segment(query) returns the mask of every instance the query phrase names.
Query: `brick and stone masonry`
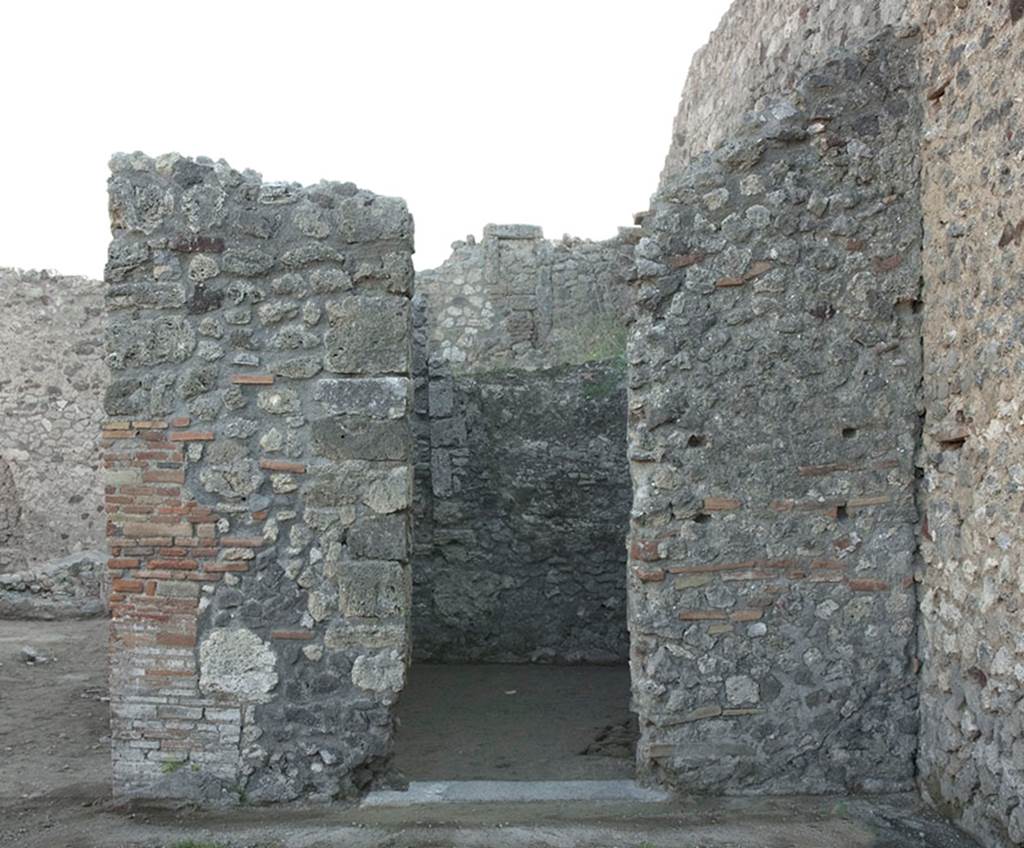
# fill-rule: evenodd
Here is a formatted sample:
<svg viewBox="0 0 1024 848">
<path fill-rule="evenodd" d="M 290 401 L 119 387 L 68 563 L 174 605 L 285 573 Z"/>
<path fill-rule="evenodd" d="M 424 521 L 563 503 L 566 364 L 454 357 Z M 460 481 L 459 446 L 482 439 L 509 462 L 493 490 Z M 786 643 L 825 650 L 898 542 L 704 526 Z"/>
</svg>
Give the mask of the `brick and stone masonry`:
<svg viewBox="0 0 1024 848">
<path fill-rule="evenodd" d="M 889 30 L 873 42 L 819 66 L 791 96 L 756 114 L 717 150 L 665 175 L 637 247 L 638 311 L 629 346 L 629 445 L 634 491 L 629 587 L 634 704 L 640 718 L 639 769 L 643 778 L 690 792 L 816 792 L 899 791 L 913 787 L 916 742 L 915 613 L 915 448 L 920 426 L 920 249 L 916 38 Z"/>
<path fill-rule="evenodd" d="M 111 581 L 111 704 L 115 794 L 121 796 L 263 801 L 349 796 L 372 784 L 387 767 L 393 724 L 391 709 L 408 662 L 411 348 L 412 223 L 403 201 L 375 196 L 348 183 L 264 184 L 254 172 L 237 173 L 221 161 L 135 154 L 114 157 L 109 195 L 113 235 L 107 268 L 109 385 L 102 439 Z"/>
<path fill-rule="evenodd" d="M 747 111 L 791 90 L 801 74 L 813 71 L 830 49 L 854 50 L 883 25 L 907 23 L 920 27 L 920 73 L 915 92 L 922 118 L 920 193 L 923 231 L 922 335 L 924 362 L 922 438 L 918 446 L 919 557 L 915 575 L 919 582 L 920 730 L 916 772 L 922 794 L 989 846 L 1024 845 L 1024 642 L 1021 638 L 1020 467 L 1019 363 L 1022 266 L 1020 209 L 1024 207 L 1019 86 L 1024 5 L 1020 0 L 856 0 L 852 2 L 789 0 L 737 0 L 693 63 L 680 104 L 665 176 L 686 168 L 691 157 L 726 140 L 742 125 Z"/>
<path fill-rule="evenodd" d="M 421 280 L 414 391 L 409 382 L 410 221 L 403 205 L 343 185 L 279 186 L 202 159 L 117 157 L 111 187 L 115 235 L 107 271 L 111 381 L 103 436 L 114 591 L 112 652 L 115 779 L 118 794 L 211 800 L 321 798 L 357 793 L 386 769 L 393 704 L 408 656 L 410 407 L 414 399 L 424 649 L 450 656 L 487 632 L 453 627 L 437 610 L 472 611 L 473 594 L 436 590 L 484 548 L 462 531 L 480 521 L 500 536 L 509 533 L 485 498 L 527 480 L 492 472 L 509 465 L 541 469 L 529 440 L 551 445 L 567 437 L 559 416 L 600 419 L 628 379 L 633 511 L 628 552 L 628 607 L 641 778 L 688 792 L 890 791 L 913 786 L 990 846 L 1024 845 L 1024 643 L 1021 639 L 1019 324 L 1024 197 L 1017 81 L 1024 5 L 1020 0 L 737 1 L 693 66 L 660 187 L 635 250 L 636 308 L 624 379 L 604 357 L 580 360 L 572 328 L 606 309 L 620 289 L 591 285 L 622 245 L 546 243 L 532 227 L 489 227 L 482 244 L 458 243 L 451 261 Z M 25 499 L 0 502 L 0 537 L 22 539 Z M 526 401 L 540 416 L 510 423 L 498 407 Z M 19 478 L 21 457 L 5 446 L 0 481 Z M 584 631 L 556 643 L 567 655 L 594 641 Z M 576 471 L 610 469 L 586 451 L 573 460 Z M 505 652 L 501 632 L 484 649 Z"/>
</svg>

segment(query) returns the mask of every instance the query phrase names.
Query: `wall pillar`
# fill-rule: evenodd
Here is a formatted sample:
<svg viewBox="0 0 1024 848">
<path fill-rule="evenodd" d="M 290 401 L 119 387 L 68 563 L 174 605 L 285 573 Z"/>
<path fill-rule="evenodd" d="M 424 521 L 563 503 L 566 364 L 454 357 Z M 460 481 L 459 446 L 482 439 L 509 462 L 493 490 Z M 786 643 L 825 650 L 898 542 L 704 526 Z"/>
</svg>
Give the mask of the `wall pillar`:
<svg viewBox="0 0 1024 848">
<path fill-rule="evenodd" d="M 915 458 L 921 408 L 920 291 L 921 241 L 915 39 L 887 31 L 871 44 L 823 64 L 786 100 L 755 116 L 720 149 L 665 177 L 637 248 L 639 312 L 630 343 L 630 457 L 634 485 L 629 582 L 634 701 L 640 716 L 640 775 L 681 790 L 713 793 L 904 791 L 913 786 L 916 741 L 915 594 L 916 533 Z"/>
<path fill-rule="evenodd" d="M 113 236 L 107 265 L 108 361 L 113 373 L 102 436 L 112 580 L 111 703 L 115 795 L 123 797 L 269 801 L 354 795 L 375 781 L 388 767 L 395 700 L 406 676 L 410 595 L 408 511 L 411 499 L 410 372 L 411 218 L 401 200 L 377 197 L 350 184 L 264 184 L 254 172 L 237 173 L 222 162 L 136 155 L 114 157 L 109 189 Z"/>
</svg>

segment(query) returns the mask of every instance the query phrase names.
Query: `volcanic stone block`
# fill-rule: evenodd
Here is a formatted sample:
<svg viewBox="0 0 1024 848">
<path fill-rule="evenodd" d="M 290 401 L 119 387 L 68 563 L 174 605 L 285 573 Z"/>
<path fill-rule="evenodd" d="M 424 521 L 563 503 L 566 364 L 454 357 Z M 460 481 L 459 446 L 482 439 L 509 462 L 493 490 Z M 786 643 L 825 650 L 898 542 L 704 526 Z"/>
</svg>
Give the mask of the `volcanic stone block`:
<svg viewBox="0 0 1024 848">
<path fill-rule="evenodd" d="M 323 379 L 318 382 L 314 391 L 314 399 L 320 402 L 326 413 L 334 415 L 359 415 L 381 419 L 401 419 L 407 414 L 409 405 L 409 379 L 402 377 L 373 377 L 369 378 Z"/>
<path fill-rule="evenodd" d="M 410 339 L 411 329 L 408 299 L 402 296 L 384 295 L 361 295 L 338 301 L 328 301 L 326 308 L 330 327 L 323 340 L 327 351 L 324 362 L 327 371 L 346 374 L 387 373 L 399 374 L 409 372 L 411 354 Z"/>
</svg>

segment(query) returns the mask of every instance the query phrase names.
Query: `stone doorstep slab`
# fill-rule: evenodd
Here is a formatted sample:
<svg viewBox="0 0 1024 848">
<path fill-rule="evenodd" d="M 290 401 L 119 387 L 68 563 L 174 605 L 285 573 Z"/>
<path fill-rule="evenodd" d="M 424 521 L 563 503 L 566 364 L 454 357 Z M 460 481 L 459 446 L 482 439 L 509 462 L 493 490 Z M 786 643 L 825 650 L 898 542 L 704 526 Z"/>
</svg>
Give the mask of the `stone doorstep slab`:
<svg viewBox="0 0 1024 848">
<path fill-rule="evenodd" d="M 631 780 L 525 781 L 499 781 L 477 780 L 473 781 L 412 781 L 407 791 L 381 790 L 370 792 L 361 803 L 361 807 L 400 807 L 452 803 L 502 803 L 560 801 L 628 801 L 650 803 L 668 802 L 672 797 L 670 793 L 657 789 L 643 787 Z"/>
</svg>

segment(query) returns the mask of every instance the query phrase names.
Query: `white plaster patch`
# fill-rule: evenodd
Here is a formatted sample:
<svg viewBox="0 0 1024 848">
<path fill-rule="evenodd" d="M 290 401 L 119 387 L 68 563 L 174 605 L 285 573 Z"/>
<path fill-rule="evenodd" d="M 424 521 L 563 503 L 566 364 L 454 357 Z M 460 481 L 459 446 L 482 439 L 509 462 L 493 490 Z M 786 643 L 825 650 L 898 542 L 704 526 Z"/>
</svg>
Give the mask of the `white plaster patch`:
<svg viewBox="0 0 1024 848">
<path fill-rule="evenodd" d="M 377 692 L 396 692 L 402 689 L 405 677 L 405 663 L 396 648 L 379 653 L 359 656 L 353 663 L 351 674 L 352 682 L 360 688 Z"/>
<path fill-rule="evenodd" d="M 271 647 L 250 630 L 242 629 L 216 629 L 205 639 L 200 648 L 200 689 L 206 694 L 225 694 L 234 696 L 244 701 L 263 702 L 270 700 L 270 694 L 277 684 L 276 657 Z"/>
</svg>

